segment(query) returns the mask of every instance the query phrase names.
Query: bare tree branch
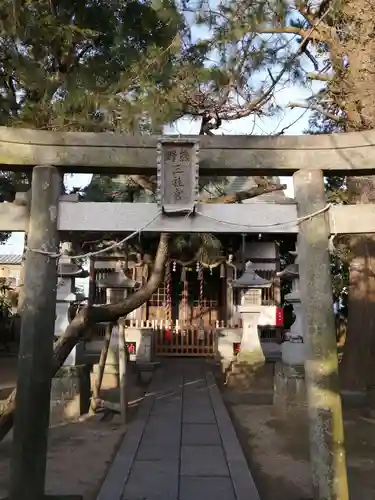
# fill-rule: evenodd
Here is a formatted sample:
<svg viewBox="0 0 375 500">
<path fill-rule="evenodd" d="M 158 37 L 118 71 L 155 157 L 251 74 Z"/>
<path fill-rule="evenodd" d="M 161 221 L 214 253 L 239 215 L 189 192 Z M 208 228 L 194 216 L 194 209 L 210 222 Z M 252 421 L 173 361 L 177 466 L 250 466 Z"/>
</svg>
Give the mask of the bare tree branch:
<svg viewBox="0 0 375 500">
<path fill-rule="evenodd" d="M 319 73 L 309 73 L 307 74 L 307 78 L 311 80 L 325 81 L 329 82 L 333 80 L 333 77 L 330 75 L 324 74 L 317 72 Z"/>
<path fill-rule="evenodd" d="M 254 113 L 261 112 L 261 108 L 271 99 L 276 86 L 281 80 L 284 75 L 290 68 L 298 56 L 305 52 L 309 40 L 322 41 L 324 40 L 318 40 L 315 34 L 317 29 L 321 24 L 329 12 L 331 8 L 329 5 L 328 7 L 314 23 L 310 29 L 306 30 L 299 28 L 288 27 L 284 28 L 258 28 L 254 30 L 258 33 L 295 33 L 296 28 L 299 34 L 302 38 L 299 45 L 299 49 L 288 59 L 277 76 L 272 78 L 272 83 L 267 90 L 258 97 L 242 106 L 233 107 L 232 109 L 223 109 L 219 110 L 215 108 L 218 119 L 228 121 L 242 118 Z M 198 111 L 194 112 L 194 109 L 190 114 L 197 116 L 202 116 L 203 113 Z"/>
<path fill-rule="evenodd" d="M 131 175 L 130 177 L 133 182 L 141 187 L 147 191 L 154 193 L 156 192 L 156 184 L 155 180 L 151 177 L 148 177 L 144 175 Z"/>
<path fill-rule="evenodd" d="M 285 131 L 287 130 L 296 124 L 309 110 L 310 109 L 305 109 L 301 114 L 301 115 L 297 117 L 297 118 L 287 125 L 282 128 L 276 135 L 279 136 L 284 135 Z"/>
<path fill-rule="evenodd" d="M 199 201 L 202 203 L 231 204 L 272 192 L 286 189 L 286 185 L 275 183 L 262 176 L 254 176 L 253 179 L 257 186 L 244 191 L 240 191 L 230 195 L 224 194 L 214 198 L 204 198 Z M 141 175 L 131 175 L 132 180 L 155 194 L 156 188 L 156 183 L 145 176 Z"/>
<path fill-rule="evenodd" d="M 349 120 L 347 118 L 343 116 L 339 116 L 321 109 L 319 106 L 312 104 L 306 103 L 302 103 L 292 102 L 287 105 L 287 107 L 291 109 L 298 108 L 300 108 L 307 109 L 315 111 L 321 114 L 327 118 L 337 122 L 340 123 L 344 122 Z"/>
<path fill-rule="evenodd" d="M 202 200 L 203 203 L 218 204 L 229 204 L 238 203 L 243 201 L 249 199 L 265 194 L 286 189 L 288 186 L 281 184 L 275 184 L 269 183 L 267 186 L 259 185 L 244 191 L 240 191 L 233 194 L 221 196 L 213 199 Z"/>
<path fill-rule="evenodd" d="M 313 25 L 313 29 L 306 30 L 302 28 L 290 26 L 277 28 L 275 27 L 258 27 L 253 30 L 260 34 L 292 34 L 300 36 L 306 41 L 321 42 L 325 42 L 327 37 L 319 32 L 316 25 Z"/>
</svg>

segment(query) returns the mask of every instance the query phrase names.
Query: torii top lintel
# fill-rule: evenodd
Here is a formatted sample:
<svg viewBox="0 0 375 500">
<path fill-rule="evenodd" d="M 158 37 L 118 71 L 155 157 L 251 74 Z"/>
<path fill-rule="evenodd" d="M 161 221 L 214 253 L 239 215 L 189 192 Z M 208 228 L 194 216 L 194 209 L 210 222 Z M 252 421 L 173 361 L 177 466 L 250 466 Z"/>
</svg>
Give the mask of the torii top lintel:
<svg viewBox="0 0 375 500">
<path fill-rule="evenodd" d="M 301 169 L 321 169 L 333 175 L 340 173 L 358 175 L 362 173 L 375 174 L 375 129 L 370 131 L 324 135 L 280 136 L 202 136 L 198 137 L 186 136 L 186 140 L 198 139 L 200 151 L 200 175 L 287 175 Z M 67 172 L 120 174 L 143 173 L 156 173 L 156 151 L 160 136 L 140 136 L 107 133 L 69 132 L 55 132 L 16 128 L 0 127 L 0 169 L 25 170 L 36 165 L 53 165 L 61 168 Z"/>
</svg>

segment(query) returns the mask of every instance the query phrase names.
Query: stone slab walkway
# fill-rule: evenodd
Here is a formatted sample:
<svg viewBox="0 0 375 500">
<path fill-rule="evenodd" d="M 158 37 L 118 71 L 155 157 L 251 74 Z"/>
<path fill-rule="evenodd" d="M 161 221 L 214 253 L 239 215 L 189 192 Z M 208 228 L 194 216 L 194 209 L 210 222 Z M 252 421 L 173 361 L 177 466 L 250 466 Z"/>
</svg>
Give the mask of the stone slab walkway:
<svg viewBox="0 0 375 500">
<path fill-rule="evenodd" d="M 218 500 L 259 500 L 259 496 L 236 435 L 231 421 L 212 374 L 204 360 L 175 359 L 162 361 L 162 366 L 156 371 L 150 388 L 140 407 L 136 420 L 131 423 L 99 494 L 96 500 L 207 500 L 211 498 Z"/>
</svg>

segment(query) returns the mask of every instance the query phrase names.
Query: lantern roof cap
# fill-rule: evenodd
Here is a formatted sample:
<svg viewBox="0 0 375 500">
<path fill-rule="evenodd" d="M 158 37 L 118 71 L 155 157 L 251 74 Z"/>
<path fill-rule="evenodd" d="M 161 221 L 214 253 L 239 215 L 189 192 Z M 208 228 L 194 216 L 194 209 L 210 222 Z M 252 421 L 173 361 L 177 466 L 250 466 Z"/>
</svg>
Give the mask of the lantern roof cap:
<svg viewBox="0 0 375 500">
<path fill-rule="evenodd" d="M 254 265 L 251 261 L 248 261 L 245 266 L 245 270 L 242 275 L 239 279 L 233 281 L 232 286 L 235 288 L 268 288 L 272 286 L 272 282 L 265 279 L 260 276 L 255 272 Z"/>
<path fill-rule="evenodd" d="M 293 263 L 286 266 L 282 271 L 278 272 L 277 271 L 277 276 L 282 279 L 289 280 L 289 281 L 295 279 L 299 277 L 299 267 L 297 263 Z"/>
<path fill-rule="evenodd" d="M 110 272 L 107 277 L 102 279 L 98 280 L 97 284 L 98 288 L 125 288 L 130 289 L 135 287 L 137 283 L 131 279 L 127 277 L 124 273 L 116 272 Z"/>
<path fill-rule="evenodd" d="M 75 277 L 84 278 L 89 276 L 89 272 L 83 269 L 82 266 L 76 264 L 71 262 L 62 262 L 60 261 L 58 265 L 58 276 L 63 277 Z"/>
</svg>

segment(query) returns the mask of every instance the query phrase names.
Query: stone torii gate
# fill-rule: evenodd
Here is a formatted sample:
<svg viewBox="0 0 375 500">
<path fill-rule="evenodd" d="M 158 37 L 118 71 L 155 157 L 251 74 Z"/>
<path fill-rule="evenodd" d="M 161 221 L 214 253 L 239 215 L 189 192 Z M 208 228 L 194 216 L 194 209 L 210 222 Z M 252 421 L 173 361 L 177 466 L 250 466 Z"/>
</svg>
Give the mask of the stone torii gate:
<svg viewBox="0 0 375 500">
<path fill-rule="evenodd" d="M 262 137 L 246 136 L 179 138 L 178 144 L 199 145 L 199 173 L 205 175 L 294 175 L 295 203 L 278 204 L 260 203 L 237 205 L 198 205 L 192 193 L 183 211 L 195 211 L 195 216 L 158 214 L 159 207 L 149 204 L 78 203 L 60 197 L 61 173 L 155 174 L 157 151 L 163 151 L 160 138 L 109 134 L 48 132 L 22 129 L 0 128 L 0 168 L 25 172 L 32 169 L 32 194 L 30 204 L 0 204 L 0 231 L 28 231 L 28 239 L 25 276 L 25 311 L 23 316 L 19 359 L 10 497 L 14 500 L 40 500 L 43 496 L 47 444 L 57 272 L 56 260 L 50 255 L 59 252 L 59 241 L 68 231 L 131 232 L 143 227 L 143 231 L 158 232 L 217 232 L 298 233 L 299 265 L 307 358 L 305 366 L 308 391 L 308 405 L 311 434 L 311 458 L 315 500 L 347 500 L 346 462 L 344 453 L 341 402 L 338 385 L 338 370 L 328 244 L 331 235 L 353 233 L 375 233 L 375 205 L 326 206 L 323 175 L 374 174 L 375 131 L 336 135 L 285 137 Z"/>
</svg>

